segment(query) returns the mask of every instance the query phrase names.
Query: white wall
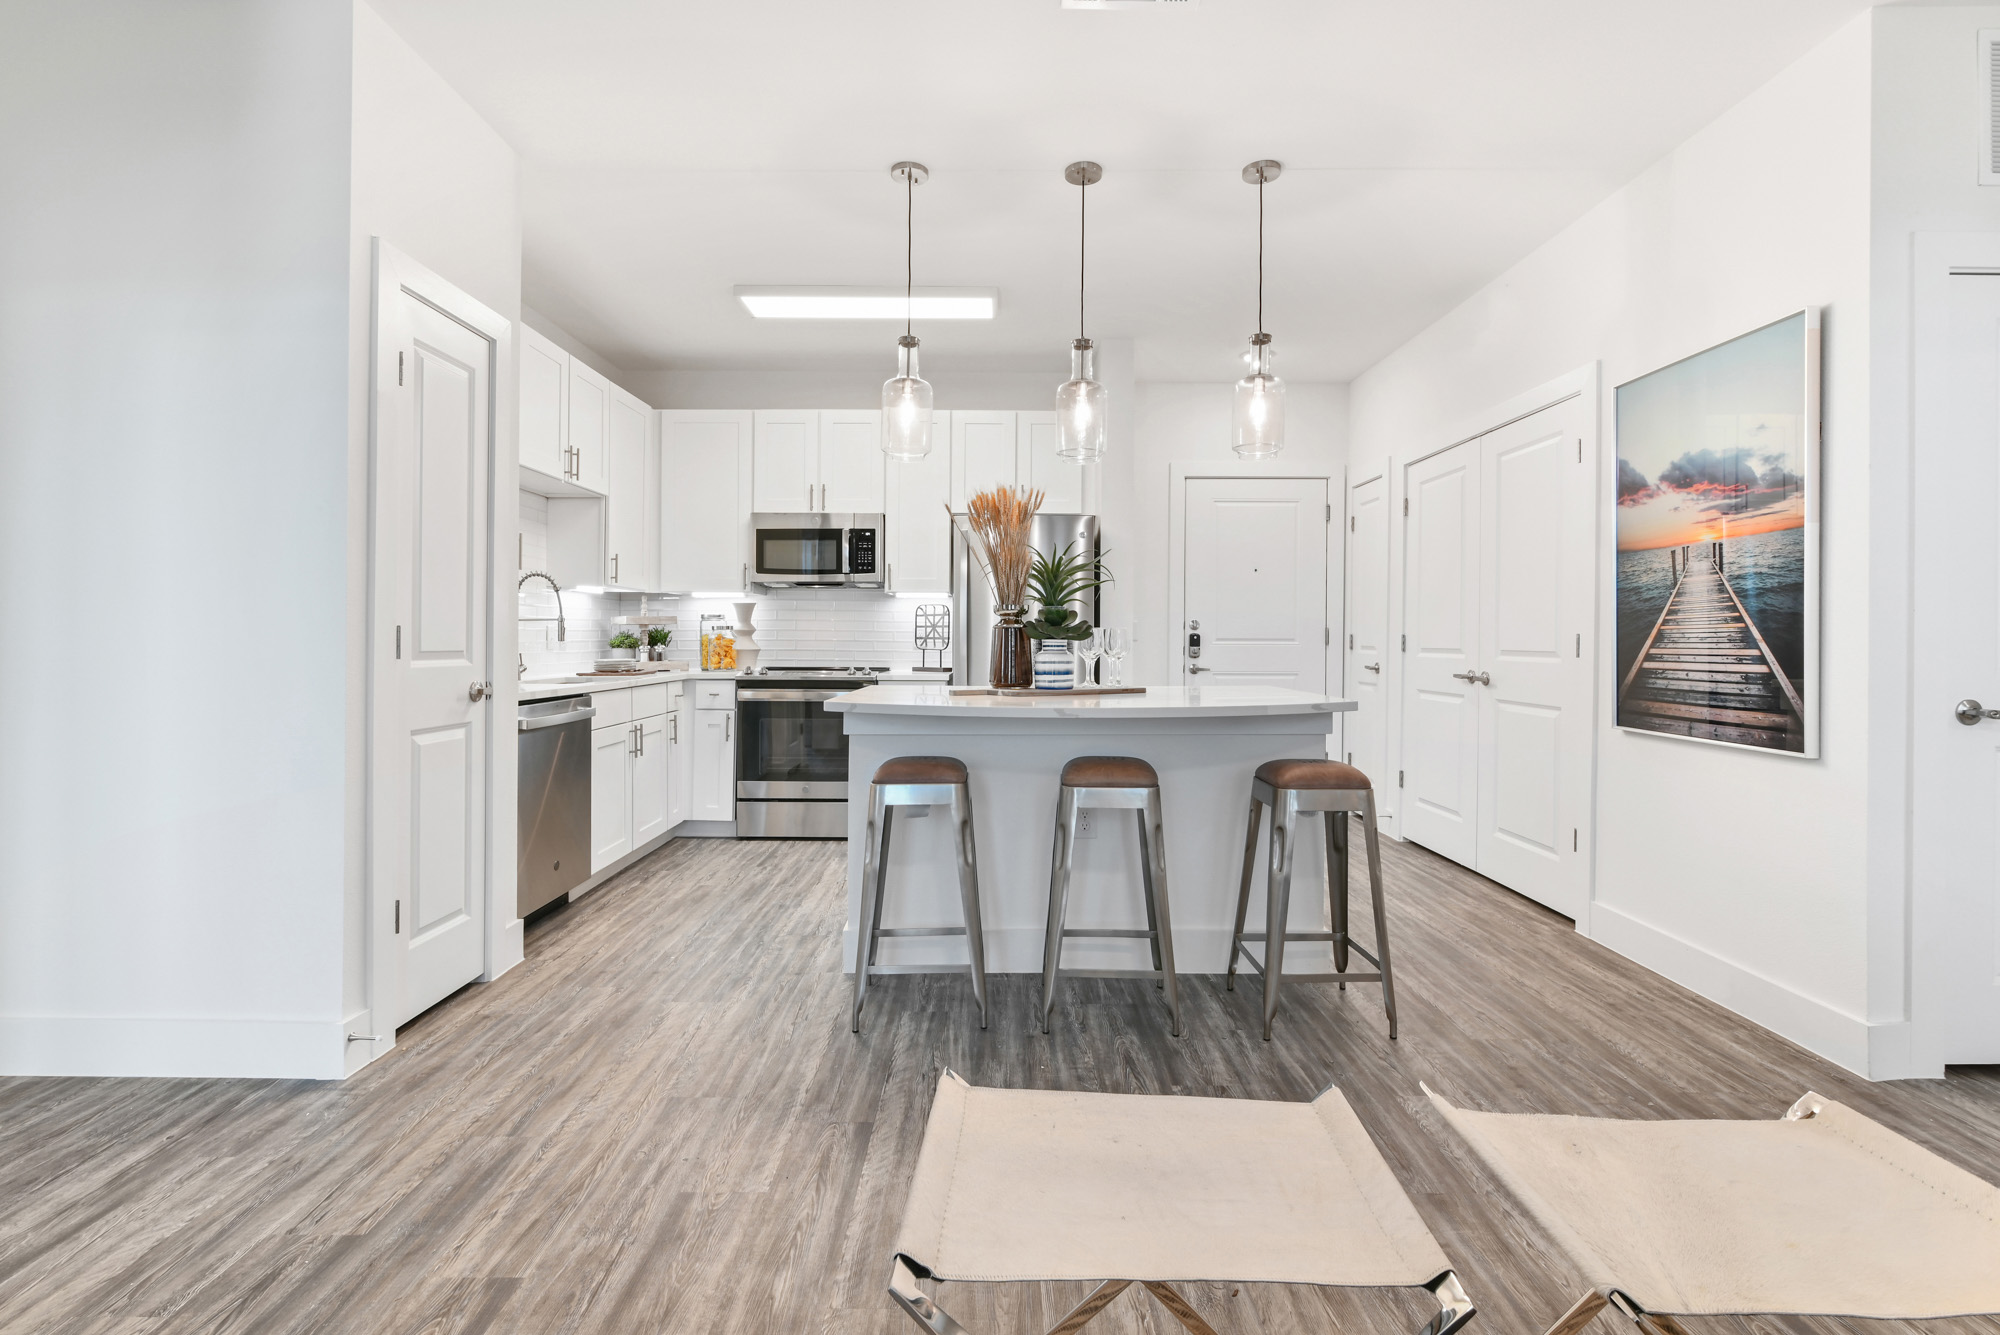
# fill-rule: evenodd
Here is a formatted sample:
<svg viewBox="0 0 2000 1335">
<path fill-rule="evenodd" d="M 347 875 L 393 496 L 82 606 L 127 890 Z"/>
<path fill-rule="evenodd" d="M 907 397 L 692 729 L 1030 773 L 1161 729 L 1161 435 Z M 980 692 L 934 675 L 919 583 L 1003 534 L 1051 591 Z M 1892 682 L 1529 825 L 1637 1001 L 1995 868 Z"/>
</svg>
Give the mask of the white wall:
<svg viewBox="0 0 2000 1335">
<path fill-rule="evenodd" d="M 2000 232 L 2000 188 L 1976 184 L 1982 111 L 1976 41 L 1981 28 L 2000 28 L 2000 5 L 1900 6 L 1873 10 L 1874 63 L 1871 415 L 1871 601 L 1875 611 L 1870 653 L 1869 730 L 1874 783 L 1870 806 L 1867 1013 L 1874 1043 L 1869 1070 L 1876 1075 L 1918 1074 L 1901 1020 L 1910 1013 L 1912 976 L 1923 964 L 1910 958 L 1909 807 L 1910 778 L 1907 767 L 1910 710 L 1948 707 L 1950 702 L 1911 699 L 1910 545 L 1913 465 L 1911 370 L 1914 235 L 1921 232 Z"/>
<path fill-rule="evenodd" d="M 345 488 L 348 506 L 345 689 L 348 710 L 343 1015 L 353 1025 L 370 1023 L 365 1010 L 365 830 L 368 538 L 368 407 L 373 278 L 370 244 L 376 235 L 512 322 L 520 319 L 521 213 L 517 158 L 510 146 L 371 9 L 357 2 L 352 10 L 353 88 L 352 212 L 347 237 L 347 442 Z M 500 387 L 492 526 L 500 552 L 495 579 L 511 579 L 510 542 L 517 520 L 514 371 L 507 367 Z M 503 906 L 489 950 L 489 970 L 496 973 L 520 959 L 520 929 L 512 913 L 514 857 L 489 858 L 494 903 Z M 514 710 L 515 621 L 495 618 L 493 719 L 506 720 Z M 514 748 L 507 728 L 492 751 L 496 794 L 514 791 Z M 512 850 L 514 810 L 511 799 L 493 805 L 493 845 Z M 373 1046 L 356 1043 L 348 1057 L 358 1063 Z"/>
<path fill-rule="evenodd" d="M 1450 426 L 1571 370 L 1601 359 L 1605 389 L 1809 304 L 1825 307 L 1822 759 L 1805 761 L 1619 732 L 1612 727 L 1608 686 L 1599 684 L 1596 895 L 1584 930 L 1609 946 L 1842 1063 L 1865 1069 L 1870 1045 L 1867 929 L 1871 744 L 1871 463 L 1869 452 L 1870 19 L 1865 14 L 1353 383 L 1352 454 L 1357 474 L 1389 455 L 1406 458 L 1450 442 Z M 1600 583 L 1612 560 L 1609 524 L 1600 526 Z M 1599 616 L 1599 662 L 1612 662 L 1610 626 Z M 1612 395 L 1605 394 L 1602 439 L 1610 449 Z"/>
<path fill-rule="evenodd" d="M 350 52 L 348 7 L 337 0 L 98 1 L 15 0 L 0 47 L 0 453 L 8 482 L 0 491 L 0 623 L 11 628 L 0 671 L 11 717 L 0 766 L 0 1074 L 338 1075 L 346 709 L 341 610 L 349 593 L 346 423 Z"/>
</svg>

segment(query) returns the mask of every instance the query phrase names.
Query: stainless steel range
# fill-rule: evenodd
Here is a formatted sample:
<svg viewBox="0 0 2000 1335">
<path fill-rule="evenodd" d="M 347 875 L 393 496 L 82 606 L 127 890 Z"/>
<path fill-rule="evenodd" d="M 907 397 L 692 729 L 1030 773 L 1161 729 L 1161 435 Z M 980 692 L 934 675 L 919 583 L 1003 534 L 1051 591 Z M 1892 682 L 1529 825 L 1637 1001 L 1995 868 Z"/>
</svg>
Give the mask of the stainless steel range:
<svg viewBox="0 0 2000 1335">
<path fill-rule="evenodd" d="M 744 674 L 737 684 L 737 838 L 846 839 L 849 747 L 841 717 L 826 710 L 825 700 L 875 683 L 887 668 L 771 667 Z"/>
</svg>

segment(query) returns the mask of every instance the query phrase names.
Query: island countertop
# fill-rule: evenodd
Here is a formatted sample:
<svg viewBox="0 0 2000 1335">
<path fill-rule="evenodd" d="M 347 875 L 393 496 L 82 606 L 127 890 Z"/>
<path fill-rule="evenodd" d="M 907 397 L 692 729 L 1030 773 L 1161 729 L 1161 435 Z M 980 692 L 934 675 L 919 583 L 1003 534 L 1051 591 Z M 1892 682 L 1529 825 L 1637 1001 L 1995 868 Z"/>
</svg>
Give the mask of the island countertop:
<svg viewBox="0 0 2000 1335">
<path fill-rule="evenodd" d="M 922 718 L 975 720 L 1079 718 L 1106 724 L 1155 720 L 1222 719 L 1337 713 L 1355 710 L 1357 702 L 1284 688 L 1246 683 L 1222 683 L 1149 687 L 1144 694 L 1078 695 L 1052 691 L 1035 696 L 955 695 L 951 687 L 935 683 L 875 685 L 826 701 L 828 711 L 853 715 L 890 715 Z"/>
</svg>

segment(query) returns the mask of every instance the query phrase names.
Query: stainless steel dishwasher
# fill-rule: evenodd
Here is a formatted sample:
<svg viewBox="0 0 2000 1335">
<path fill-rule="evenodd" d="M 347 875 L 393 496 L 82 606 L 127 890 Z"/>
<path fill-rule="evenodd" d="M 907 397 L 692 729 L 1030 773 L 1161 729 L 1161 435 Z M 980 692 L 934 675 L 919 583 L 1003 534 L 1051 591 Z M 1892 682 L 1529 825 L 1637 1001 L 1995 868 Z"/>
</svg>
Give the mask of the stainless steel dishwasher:
<svg viewBox="0 0 2000 1335">
<path fill-rule="evenodd" d="M 518 838 L 517 911 L 522 917 L 565 894 L 588 878 L 590 863 L 591 770 L 589 753 L 590 723 L 596 712 L 588 695 L 523 702 L 518 706 Z"/>
</svg>

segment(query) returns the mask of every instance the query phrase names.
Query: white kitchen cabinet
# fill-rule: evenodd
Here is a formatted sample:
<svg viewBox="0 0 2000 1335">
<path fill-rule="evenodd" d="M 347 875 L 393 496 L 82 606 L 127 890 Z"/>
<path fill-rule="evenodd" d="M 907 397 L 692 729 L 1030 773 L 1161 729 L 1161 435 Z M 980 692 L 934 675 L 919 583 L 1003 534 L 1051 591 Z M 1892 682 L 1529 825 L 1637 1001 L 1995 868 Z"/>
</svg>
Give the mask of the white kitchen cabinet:
<svg viewBox="0 0 2000 1335">
<path fill-rule="evenodd" d="M 606 555 L 602 583 L 645 591 L 654 587 L 655 577 L 646 521 L 649 509 L 647 461 L 650 409 L 633 395 L 612 384 L 607 397 L 605 535 Z"/>
<path fill-rule="evenodd" d="M 824 410 L 819 414 L 818 451 L 819 510 L 853 514 L 885 512 L 886 458 L 881 449 L 880 410 Z"/>
<path fill-rule="evenodd" d="M 753 512 L 786 513 L 818 511 L 819 461 L 819 413 L 811 410 L 792 411 L 757 411 L 754 415 Z"/>
<path fill-rule="evenodd" d="M 682 683 L 675 683 L 671 688 L 674 692 L 671 705 L 664 717 L 667 729 L 668 775 L 668 818 L 669 828 L 691 818 L 691 789 L 694 724 L 694 710 L 681 689 Z"/>
<path fill-rule="evenodd" d="M 1060 431 L 1054 410 L 1024 411 L 1017 414 L 1017 453 L 1018 481 L 1044 492 L 1043 511 L 1050 513 L 1096 513 L 1095 486 L 1086 487 L 1087 480 L 1094 483 L 1098 465 L 1078 465 L 1059 456 Z"/>
<path fill-rule="evenodd" d="M 635 742 L 634 726 L 628 722 L 593 729 L 591 737 L 591 870 L 594 875 L 632 850 L 632 777 Z"/>
<path fill-rule="evenodd" d="M 734 820 L 735 754 L 735 710 L 731 709 L 696 709 L 690 799 L 690 820 L 729 821 Z"/>
<path fill-rule="evenodd" d="M 567 438 L 572 466 L 571 479 L 581 487 L 601 494 L 606 490 L 611 388 L 610 382 L 573 356 L 569 360 L 567 394 Z"/>
<path fill-rule="evenodd" d="M 887 460 L 886 481 L 887 587 L 891 592 L 944 593 L 950 588 L 950 519 L 947 510 L 951 495 L 951 413 L 934 413 L 933 450 L 921 460 Z"/>
<path fill-rule="evenodd" d="M 518 432 L 520 465 L 553 479 L 568 478 L 564 441 L 569 357 L 563 349 L 530 327 L 520 326 L 519 409 Z"/>
<path fill-rule="evenodd" d="M 659 413 L 660 549 L 659 590 L 679 592 L 727 592 L 747 589 L 751 514 L 753 413 L 746 411 L 663 410 Z"/>
<path fill-rule="evenodd" d="M 965 511 L 968 497 L 996 486 L 1017 483 L 1017 414 L 1010 411 L 952 411 L 951 416 L 951 504 L 954 511 Z"/>
<path fill-rule="evenodd" d="M 670 801 L 672 754 L 670 745 L 668 716 L 663 712 L 636 720 L 632 725 L 638 750 L 633 761 L 631 804 L 632 847 L 639 848 L 672 828 Z"/>
</svg>

